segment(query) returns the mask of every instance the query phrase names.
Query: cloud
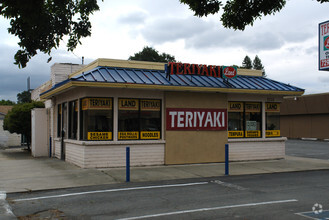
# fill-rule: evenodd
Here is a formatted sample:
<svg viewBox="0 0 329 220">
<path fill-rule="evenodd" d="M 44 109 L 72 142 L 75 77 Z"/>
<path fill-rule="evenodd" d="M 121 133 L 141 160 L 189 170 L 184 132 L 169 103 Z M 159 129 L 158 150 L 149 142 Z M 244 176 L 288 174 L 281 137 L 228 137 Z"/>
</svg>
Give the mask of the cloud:
<svg viewBox="0 0 329 220">
<path fill-rule="evenodd" d="M 154 44 L 163 44 L 169 42 L 176 41 L 182 39 L 189 39 L 207 30 L 211 26 L 200 19 L 192 17 L 184 18 L 170 17 L 168 18 L 158 18 L 147 24 L 141 29 L 141 35 L 148 41 Z"/>
<path fill-rule="evenodd" d="M 45 54 L 39 54 L 32 58 L 24 69 L 20 69 L 14 64 L 14 55 L 19 47 L 14 47 L 0 44 L 0 55 L 1 59 L 0 66 L 0 100 L 2 99 L 16 101 L 16 95 L 21 92 L 27 90 L 27 78 L 30 77 L 31 81 L 31 89 L 36 88 L 50 79 L 50 68 L 55 62 L 58 63 L 62 62 L 65 63 L 81 63 L 81 58 L 75 56 L 71 53 L 61 50 L 56 50 L 51 54 L 53 58 L 51 62 L 47 63 L 49 56 Z M 85 63 L 91 62 L 91 59 L 86 58 Z"/>
<path fill-rule="evenodd" d="M 252 31 L 236 31 L 220 27 L 217 23 L 218 21 L 207 20 L 194 17 L 180 18 L 173 18 L 161 18 L 154 20 L 150 23 L 145 25 L 140 32 L 145 39 L 153 44 L 162 44 L 184 39 L 187 49 L 193 48 L 198 50 L 214 48 L 242 48 L 246 50 L 256 51 L 261 50 L 270 50 L 279 48 L 284 44 L 284 40 L 273 31 L 254 32 Z"/>
<path fill-rule="evenodd" d="M 144 24 L 144 23 L 147 18 L 147 13 L 143 11 L 135 11 L 131 12 L 127 13 L 129 14 L 120 15 L 117 20 L 118 22 L 122 24 L 132 25 L 137 25 Z"/>
</svg>

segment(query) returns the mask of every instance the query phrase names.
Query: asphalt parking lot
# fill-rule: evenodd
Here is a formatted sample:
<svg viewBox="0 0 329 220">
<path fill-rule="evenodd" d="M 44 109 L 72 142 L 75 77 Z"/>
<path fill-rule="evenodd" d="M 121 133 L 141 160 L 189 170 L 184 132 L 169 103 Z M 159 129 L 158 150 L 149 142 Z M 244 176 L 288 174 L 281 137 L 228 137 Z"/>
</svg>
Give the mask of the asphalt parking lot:
<svg viewBox="0 0 329 220">
<path fill-rule="evenodd" d="M 329 141 L 325 141 L 297 140 L 293 140 L 291 139 L 286 141 L 286 155 L 291 156 L 299 157 L 312 158 L 318 159 L 329 160 Z"/>
</svg>

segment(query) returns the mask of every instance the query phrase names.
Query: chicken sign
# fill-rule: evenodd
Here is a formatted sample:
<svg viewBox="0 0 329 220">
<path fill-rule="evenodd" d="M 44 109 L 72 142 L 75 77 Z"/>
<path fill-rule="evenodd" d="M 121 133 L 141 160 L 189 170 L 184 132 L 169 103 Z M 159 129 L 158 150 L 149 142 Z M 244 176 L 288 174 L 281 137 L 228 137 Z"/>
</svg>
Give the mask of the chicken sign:
<svg viewBox="0 0 329 220">
<path fill-rule="evenodd" d="M 167 130 L 227 130 L 227 109 L 210 109 L 188 108 L 167 108 L 166 112 Z"/>
</svg>

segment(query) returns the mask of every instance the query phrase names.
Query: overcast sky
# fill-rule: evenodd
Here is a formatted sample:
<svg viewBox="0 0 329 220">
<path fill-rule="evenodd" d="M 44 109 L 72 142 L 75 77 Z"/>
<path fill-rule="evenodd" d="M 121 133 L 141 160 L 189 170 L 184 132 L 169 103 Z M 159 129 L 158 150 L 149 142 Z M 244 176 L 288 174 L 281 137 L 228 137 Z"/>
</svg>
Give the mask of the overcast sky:
<svg viewBox="0 0 329 220">
<path fill-rule="evenodd" d="M 290 84 L 305 89 L 307 94 L 329 92 L 329 72 L 318 71 L 318 24 L 325 21 L 329 20 L 329 3 L 320 4 L 314 0 L 288 0 L 285 9 L 273 16 L 267 16 L 257 20 L 253 26 L 249 26 L 243 31 L 224 29 L 221 25 L 219 14 L 202 18 L 194 17 L 188 6 L 180 4 L 178 0 L 123 0 L 117 1 L 106 0 L 100 3 L 100 10 L 91 17 L 92 25 L 92 36 L 84 39 L 73 53 L 67 52 L 64 41 L 59 49 L 52 52 L 53 60 L 47 64 L 48 55 L 40 54 L 32 58 L 25 69 L 20 69 L 13 64 L 15 52 L 19 49 L 17 45 L 18 39 L 8 33 L 9 21 L 0 17 L 0 99 L 8 99 L 16 101 L 16 94 L 27 89 L 27 78 L 31 76 L 31 87 L 35 88 L 50 79 L 50 66 L 55 63 L 64 62 L 81 63 L 81 57 L 85 56 L 85 64 L 99 58 L 126 59 L 131 55 L 142 50 L 144 46 L 151 46 L 160 52 L 168 53 L 175 56 L 178 61 L 192 63 L 218 65 L 242 65 L 243 58 L 247 55 L 252 59 L 258 55 L 264 66 L 268 78 Z"/>
</svg>

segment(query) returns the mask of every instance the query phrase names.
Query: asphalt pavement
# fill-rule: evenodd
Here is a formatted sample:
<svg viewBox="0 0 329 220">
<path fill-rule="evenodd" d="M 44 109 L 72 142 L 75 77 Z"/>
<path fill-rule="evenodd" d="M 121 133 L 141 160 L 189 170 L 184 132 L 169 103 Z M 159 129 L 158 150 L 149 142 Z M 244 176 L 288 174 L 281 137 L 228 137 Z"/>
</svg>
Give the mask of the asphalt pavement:
<svg viewBox="0 0 329 220">
<path fill-rule="evenodd" d="M 13 217 L 6 201 L 6 196 L 8 193 L 27 192 L 31 192 L 43 190 L 60 189 L 89 186 L 93 186 L 109 184 L 118 184 L 126 182 L 126 168 L 83 169 L 55 158 L 33 158 L 30 153 L 20 148 L 0 149 L 0 216 L 3 220 L 5 215 L 9 220 Z M 291 172 L 321 170 L 329 170 L 329 146 L 328 142 L 288 140 L 286 144 L 286 149 L 287 155 L 284 159 L 276 160 L 253 161 L 237 162 L 231 162 L 229 166 L 229 176 L 256 174 L 278 173 Z M 213 163 L 209 164 L 178 165 L 162 166 L 131 167 L 130 183 L 162 181 L 199 178 L 207 178 L 225 176 L 225 163 Z"/>
<path fill-rule="evenodd" d="M 66 188 L 117 183 L 122 183 L 126 181 L 126 172 L 125 168 L 83 169 L 55 158 L 34 158 L 26 151 L 19 148 L 0 150 L 0 174 L 1 178 L 0 185 L 0 190 L 7 193 L 18 192 L 29 192 L 39 190 Z M 209 164 L 177 165 L 161 166 L 131 167 L 130 182 L 139 182 L 194 178 L 224 176 L 225 174 L 225 163 L 211 163 Z M 229 163 L 229 175 L 240 175 L 270 173 L 290 172 L 310 170 L 318 170 L 329 169 L 329 158 L 323 159 L 289 156 L 290 152 L 284 159 L 276 160 L 233 162 Z M 289 152 L 290 147 L 295 145 L 296 141 L 289 140 L 286 147 Z M 322 145 L 327 146 L 320 151 L 329 151 L 329 146 L 328 142 L 323 142 Z M 309 142 L 308 145 L 310 149 L 316 142 Z M 305 144 L 304 140 L 296 143 Z"/>
</svg>

